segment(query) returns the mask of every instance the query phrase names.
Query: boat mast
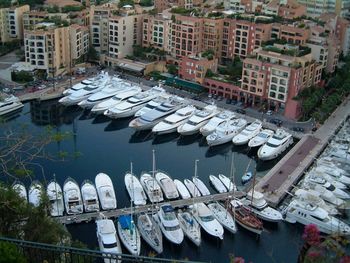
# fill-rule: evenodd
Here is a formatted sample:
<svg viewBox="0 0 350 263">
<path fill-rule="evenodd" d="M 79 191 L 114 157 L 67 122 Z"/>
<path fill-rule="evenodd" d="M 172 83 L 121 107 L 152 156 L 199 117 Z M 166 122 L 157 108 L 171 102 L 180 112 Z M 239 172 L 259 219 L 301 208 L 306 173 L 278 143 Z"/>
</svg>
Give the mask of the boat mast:
<svg viewBox="0 0 350 263">
<path fill-rule="evenodd" d="M 134 184 L 133 175 L 133 164 L 134 163 L 130 162 L 130 172 L 131 176 L 132 190 L 131 207 L 131 211 L 130 209 L 131 215 L 129 216 L 131 216 L 130 233 L 131 235 L 132 233 L 133 217 L 133 210 L 134 194 L 134 186 L 133 182 Z"/>
<path fill-rule="evenodd" d="M 57 186 L 55 173 L 53 174 L 55 187 L 56 199 L 57 212 L 59 213 L 58 199 L 57 190 Z"/>
<path fill-rule="evenodd" d="M 233 184 L 232 191 L 233 199 L 235 199 L 234 195 L 235 193 L 235 186 L 234 182 L 235 182 L 234 180 L 235 176 L 234 169 L 235 171 L 234 164 L 234 159 L 235 155 L 232 151 L 231 163 L 230 170 L 230 180 L 229 187 L 228 191 L 229 190 L 231 186 L 231 182 Z M 235 211 L 234 209 L 233 218 L 235 222 Z M 228 211 L 228 207 L 227 205 L 226 214 L 226 218 L 227 216 Z M 235 210 L 235 205 L 234 208 Z"/>
<path fill-rule="evenodd" d="M 155 182 L 155 151 L 153 148 L 152 153 L 152 175 L 153 181 L 152 179 L 153 185 L 153 190 L 154 192 Z M 152 203 L 152 208 L 151 210 L 153 216 L 154 208 L 154 204 L 153 199 L 154 199 L 153 197 L 151 201 Z"/>
<path fill-rule="evenodd" d="M 198 170 L 197 166 L 199 161 L 197 158 L 195 161 L 194 177 L 195 178 L 197 178 L 197 174 Z M 194 184 L 194 190 L 193 197 L 195 197 L 195 195 L 197 187 L 195 183 Z M 193 202 L 194 204 L 194 199 Z"/>
</svg>

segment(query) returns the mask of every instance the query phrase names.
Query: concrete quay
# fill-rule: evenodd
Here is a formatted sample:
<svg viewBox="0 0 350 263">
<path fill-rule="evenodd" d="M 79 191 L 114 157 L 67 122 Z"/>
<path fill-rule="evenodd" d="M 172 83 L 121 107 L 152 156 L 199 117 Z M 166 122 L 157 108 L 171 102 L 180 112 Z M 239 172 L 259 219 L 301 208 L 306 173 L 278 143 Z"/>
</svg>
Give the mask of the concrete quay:
<svg viewBox="0 0 350 263">
<path fill-rule="evenodd" d="M 350 114 L 350 95 L 333 113 L 319 129 L 313 134 L 305 135 L 263 178 L 261 178 L 255 187 L 256 190 L 264 193 L 265 198 L 270 205 L 274 207 L 277 207 L 287 193 L 301 178 L 326 147 L 333 136 L 339 130 Z"/>
</svg>

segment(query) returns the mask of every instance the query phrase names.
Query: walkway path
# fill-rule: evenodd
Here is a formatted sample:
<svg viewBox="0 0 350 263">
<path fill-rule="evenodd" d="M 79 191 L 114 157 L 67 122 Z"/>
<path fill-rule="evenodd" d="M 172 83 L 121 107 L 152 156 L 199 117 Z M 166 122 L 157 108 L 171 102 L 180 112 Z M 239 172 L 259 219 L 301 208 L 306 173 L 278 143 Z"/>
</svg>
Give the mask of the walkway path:
<svg viewBox="0 0 350 263">
<path fill-rule="evenodd" d="M 332 137 L 340 128 L 350 114 L 350 95 L 314 134 L 310 134 L 303 137 L 269 172 L 258 183 L 255 188 L 255 189 L 264 193 L 265 197 L 269 204 L 275 207 L 279 204 L 286 194 L 297 182 L 306 171 L 313 163 L 316 158 L 320 155 Z"/>
</svg>

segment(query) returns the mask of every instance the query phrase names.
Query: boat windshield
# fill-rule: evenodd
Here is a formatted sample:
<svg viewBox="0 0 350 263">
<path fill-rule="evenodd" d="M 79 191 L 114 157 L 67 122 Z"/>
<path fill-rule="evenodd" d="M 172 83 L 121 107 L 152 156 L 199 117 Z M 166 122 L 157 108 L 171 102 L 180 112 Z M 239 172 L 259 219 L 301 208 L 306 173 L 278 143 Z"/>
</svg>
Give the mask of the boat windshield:
<svg viewBox="0 0 350 263">
<path fill-rule="evenodd" d="M 175 213 L 171 212 L 167 213 L 164 213 L 164 220 L 169 221 L 175 220 L 176 218 Z"/>
<path fill-rule="evenodd" d="M 274 143 L 267 142 L 266 145 L 270 147 L 275 148 L 279 147 L 281 145 L 272 144 Z"/>
<path fill-rule="evenodd" d="M 106 248 L 110 249 L 111 248 L 116 248 L 117 247 L 117 243 L 115 242 L 113 243 L 108 243 L 110 244 L 103 243 L 103 247 Z"/>
<path fill-rule="evenodd" d="M 189 120 L 188 119 L 187 124 L 194 126 L 195 126 L 199 123 Z"/>
<path fill-rule="evenodd" d="M 176 123 L 165 119 L 163 122 L 167 124 L 173 124 Z"/>
<path fill-rule="evenodd" d="M 203 222 L 209 222 L 214 220 L 214 217 L 211 215 L 207 215 L 209 216 L 200 216 L 200 217 Z"/>
<path fill-rule="evenodd" d="M 166 226 L 164 226 L 164 229 L 167 231 L 175 231 L 179 229 L 180 228 L 179 225 L 175 225 L 177 226 L 170 226 L 172 227 Z"/>
<path fill-rule="evenodd" d="M 84 90 L 89 91 L 95 90 L 97 87 L 95 86 L 86 86 L 88 87 L 84 88 Z"/>
<path fill-rule="evenodd" d="M 268 137 L 269 135 L 265 133 L 260 133 L 259 132 L 258 137 L 264 138 L 264 139 Z"/>
</svg>

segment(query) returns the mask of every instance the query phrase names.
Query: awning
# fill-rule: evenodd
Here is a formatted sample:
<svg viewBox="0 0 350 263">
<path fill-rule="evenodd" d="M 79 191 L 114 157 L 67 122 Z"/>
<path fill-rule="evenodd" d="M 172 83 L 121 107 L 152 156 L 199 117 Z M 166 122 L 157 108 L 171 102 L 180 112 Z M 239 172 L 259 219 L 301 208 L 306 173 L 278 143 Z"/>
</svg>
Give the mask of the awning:
<svg viewBox="0 0 350 263">
<path fill-rule="evenodd" d="M 172 84 L 176 84 L 186 89 L 193 90 L 198 92 L 202 92 L 206 89 L 204 87 L 197 83 L 188 81 L 182 79 L 176 78 L 169 78 L 166 80 L 166 84 L 170 85 Z"/>
<path fill-rule="evenodd" d="M 123 69 L 137 72 L 142 72 L 145 68 L 145 66 L 138 65 L 126 63 L 119 63 L 118 66 L 119 67 Z"/>
<path fill-rule="evenodd" d="M 123 215 L 119 217 L 119 222 L 121 226 L 122 229 L 127 229 L 131 228 L 131 216 L 129 215 Z"/>
</svg>

